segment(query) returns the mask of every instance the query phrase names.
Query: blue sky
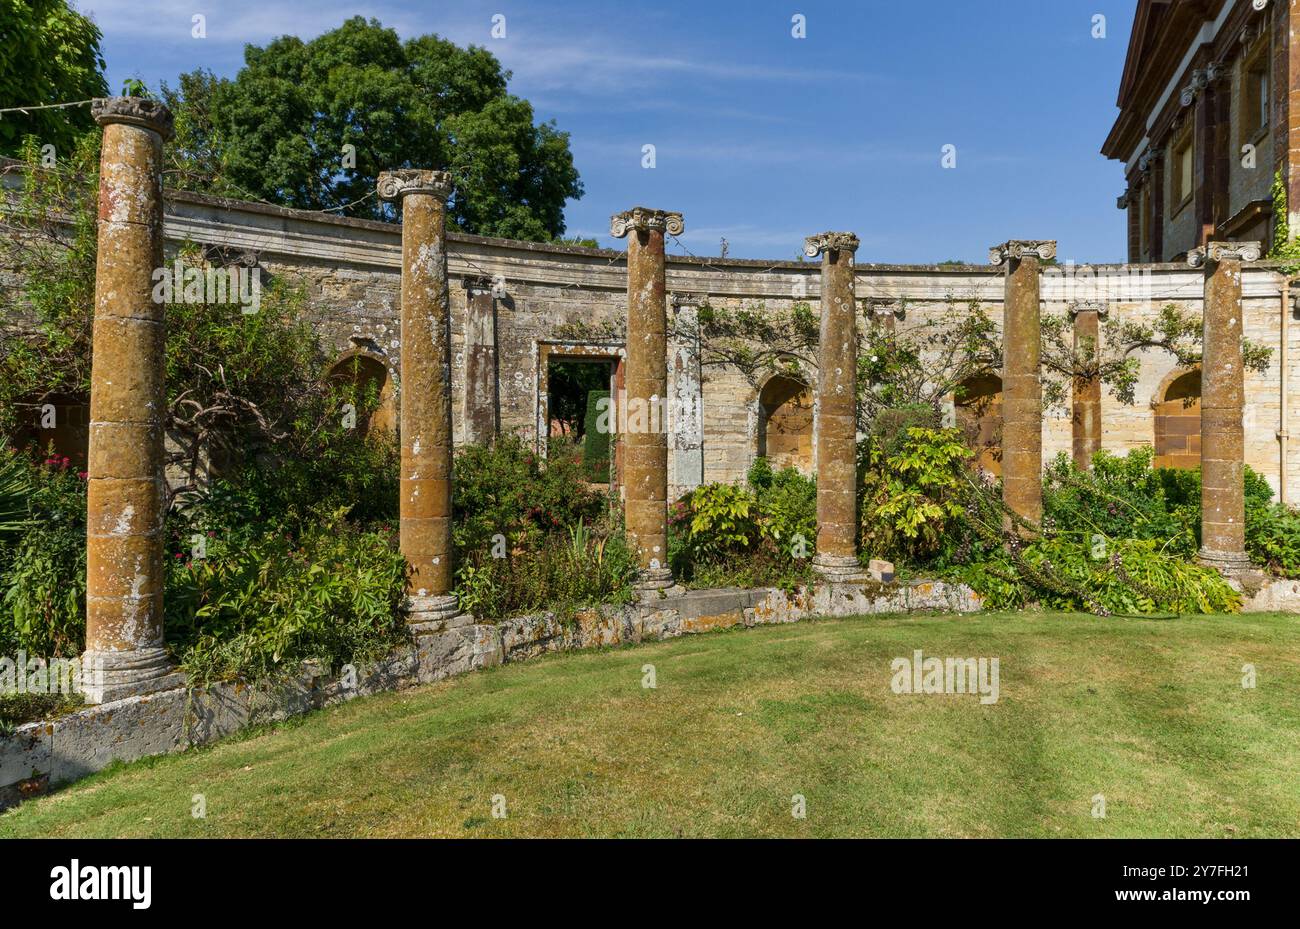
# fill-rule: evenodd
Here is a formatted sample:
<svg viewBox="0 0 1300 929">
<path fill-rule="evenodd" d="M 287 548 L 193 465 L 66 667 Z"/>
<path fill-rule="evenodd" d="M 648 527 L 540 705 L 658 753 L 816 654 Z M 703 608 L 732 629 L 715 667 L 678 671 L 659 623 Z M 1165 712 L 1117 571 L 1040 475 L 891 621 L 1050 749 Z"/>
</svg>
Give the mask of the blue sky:
<svg viewBox="0 0 1300 929">
<path fill-rule="evenodd" d="M 805 236 L 829 229 L 856 231 L 862 240 L 859 262 L 985 261 L 987 247 L 1009 238 L 1057 238 L 1062 261 L 1122 261 L 1125 253 L 1125 222 L 1114 201 L 1123 189 L 1122 169 L 1097 153 L 1116 115 L 1115 99 L 1136 0 L 928 0 L 921 2 L 786 0 L 662 0 L 654 4 L 588 0 L 426 0 L 422 2 L 78 0 L 102 27 L 111 89 L 136 76 L 154 87 L 200 65 L 230 77 L 242 64 L 243 46 L 288 33 L 310 38 L 357 14 L 377 18 L 404 37 L 433 31 L 460 43 L 486 45 L 514 74 L 510 90 L 532 101 L 539 116 L 567 131 L 587 193 L 565 210 L 570 234 L 595 237 L 608 246 L 608 215 L 637 204 L 685 213 L 684 246 L 697 255 L 717 255 L 724 236 L 734 257 L 794 258 Z M 191 37 L 191 16 L 205 14 L 207 38 Z M 792 38 L 792 16 L 805 15 L 807 38 Z M 491 38 L 492 16 L 505 15 L 506 38 Z M 941 167 L 943 146 L 956 146 L 956 168 Z M 642 168 L 642 146 L 656 146 L 656 167 Z M 1105 39 L 1092 37 L 1097 14 L 1105 16 Z"/>
</svg>

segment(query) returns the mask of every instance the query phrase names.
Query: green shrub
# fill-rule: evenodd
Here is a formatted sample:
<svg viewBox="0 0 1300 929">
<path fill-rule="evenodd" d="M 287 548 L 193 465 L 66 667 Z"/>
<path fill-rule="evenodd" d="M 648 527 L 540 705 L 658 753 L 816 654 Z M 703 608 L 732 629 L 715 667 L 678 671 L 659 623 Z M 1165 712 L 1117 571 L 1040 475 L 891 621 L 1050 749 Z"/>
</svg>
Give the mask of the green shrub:
<svg viewBox="0 0 1300 929">
<path fill-rule="evenodd" d="M 910 427 L 894 440 L 892 452 L 881 440 L 870 436 L 859 445 L 861 554 L 865 558 L 881 558 L 918 565 L 949 558 L 963 537 L 958 528 L 963 517 L 962 490 L 966 483 L 972 453 L 964 443 L 959 430 Z"/>
<path fill-rule="evenodd" d="M 593 390 L 588 392 L 584 423 L 582 462 L 584 473 L 588 481 L 595 483 L 607 483 L 610 479 L 610 433 L 608 429 L 601 429 L 601 404 L 608 401 L 611 393 L 607 390 Z"/>
<path fill-rule="evenodd" d="M 601 604 L 630 601 L 636 570 L 635 557 L 621 529 L 606 527 L 591 528 L 584 522 L 571 527 L 566 541 L 558 537 L 538 550 L 520 550 L 495 559 L 489 552 L 477 551 L 457 571 L 457 589 L 460 607 L 482 621 L 496 621 L 517 615 L 549 609 L 566 618 L 577 610 Z"/>
<path fill-rule="evenodd" d="M 344 663 L 378 658 L 405 638 L 399 607 L 405 584 L 406 565 L 390 534 L 359 529 L 343 520 L 343 512 L 318 512 L 310 527 L 295 535 L 281 527 L 265 527 L 230 538 L 212 530 L 204 535 L 202 557 L 193 558 L 191 545 L 169 557 L 165 604 L 168 639 L 194 682 L 243 676 L 253 680 L 296 671 L 299 662 L 313 658 L 336 670 Z"/>
<path fill-rule="evenodd" d="M 1239 612 L 1242 598 L 1217 571 L 1196 564 L 1148 539 L 1125 539 L 1100 545 L 1057 536 L 1027 543 L 1020 552 L 1006 552 L 970 567 L 965 574 L 966 581 L 986 599 L 986 605 L 995 609 L 1019 608 L 1033 603 L 1056 611 L 1088 611 L 1106 615 L 1135 615 L 1167 612 L 1181 614 Z"/>
<path fill-rule="evenodd" d="M 1047 466 L 1043 482 L 1044 528 L 1051 533 L 1068 534 L 1082 542 L 1096 535 L 1111 539 L 1122 538 L 1157 540 L 1169 553 L 1191 558 L 1199 546 L 1200 510 L 1200 473 L 1152 468 L 1153 450 L 1142 446 L 1120 457 L 1103 450 L 1094 455 L 1092 472 L 1078 469 L 1068 455 L 1061 453 Z"/>
<path fill-rule="evenodd" d="M 504 535 L 511 550 L 534 548 L 547 536 L 584 521 L 595 522 L 604 510 L 604 498 L 590 488 L 580 467 L 571 457 L 558 455 L 551 460 L 541 461 L 517 435 L 502 436 L 492 447 L 466 446 L 459 451 L 455 460 L 454 505 L 456 549 L 463 562 L 475 563 L 480 556 L 490 553 L 495 535 Z"/>
<path fill-rule="evenodd" d="M 668 561 L 678 581 L 700 587 L 747 586 L 777 586 L 788 589 L 807 581 L 815 542 L 815 485 L 791 468 L 774 474 L 765 460 L 761 459 L 751 468 L 749 486 L 709 483 L 695 488 L 670 508 Z"/>
<path fill-rule="evenodd" d="M 29 468 L 31 522 L 10 556 L 0 579 L 0 644 L 7 654 L 20 648 L 33 655 L 45 657 L 77 657 L 84 649 L 85 623 L 85 544 L 86 488 L 85 475 L 74 472 L 68 458 L 50 457 L 39 467 Z"/>
<path fill-rule="evenodd" d="M 791 552 L 804 551 L 811 555 L 815 542 L 817 527 L 816 482 L 800 473 L 796 468 L 788 467 L 774 472 L 766 458 L 757 458 L 750 469 L 747 480 L 756 498 L 758 528 L 762 537 Z"/>
</svg>

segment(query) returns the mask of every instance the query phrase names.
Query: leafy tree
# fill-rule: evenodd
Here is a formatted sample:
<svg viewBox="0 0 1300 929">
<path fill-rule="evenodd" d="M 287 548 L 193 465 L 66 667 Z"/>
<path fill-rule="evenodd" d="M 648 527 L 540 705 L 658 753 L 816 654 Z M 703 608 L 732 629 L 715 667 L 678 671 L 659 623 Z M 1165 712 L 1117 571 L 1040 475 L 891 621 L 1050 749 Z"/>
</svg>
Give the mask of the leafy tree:
<svg viewBox="0 0 1300 929">
<path fill-rule="evenodd" d="M 1068 388 L 1071 383 L 1100 380 L 1121 403 L 1132 406 L 1141 369 L 1139 353 L 1156 348 L 1174 356 L 1180 367 L 1191 368 L 1201 364 L 1203 318 L 1172 303 L 1163 306 L 1153 322 L 1129 321 L 1110 316 L 1104 324 L 1100 346 L 1088 339 L 1075 346 L 1072 321 L 1063 315 L 1042 317 L 1042 366 L 1045 373 L 1043 387 L 1045 405 L 1063 407 L 1069 398 Z M 1241 342 L 1244 367 L 1260 374 L 1268 369 L 1272 352 L 1270 348 L 1258 345 L 1243 336 Z"/>
<path fill-rule="evenodd" d="M 433 34 L 404 41 L 376 20 L 355 17 L 309 42 L 287 35 L 264 46 L 245 46 L 245 65 L 232 81 L 199 70 L 181 76 L 179 88 L 162 87 L 162 97 L 177 115 L 177 143 L 172 147 L 169 183 L 182 187 L 250 196 L 302 209 L 336 209 L 349 205 L 352 215 L 392 219 L 394 210 L 371 197 L 380 171 L 403 167 L 441 167 L 452 172 L 456 185 L 448 212 L 455 227 L 476 234 L 544 241 L 563 235 L 565 200 L 583 195 L 567 136 L 551 123 L 535 123 L 531 104 L 507 92 L 508 73 L 491 53 L 480 47 L 462 48 Z"/>
<path fill-rule="evenodd" d="M 105 63 L 100 51 L 101 32 L 93 22 L 61 0 L 0 0 L 0 99 L 5 107 L 72 102 L 105 95 L 108 91 L 102 74 Z M 78 135 L 94 126 L 87 106 L 5 113 L 0 118 L 0 154 L 12 156 L 19 152 L 25 136 L 34 136 L 41 145 L 53 144 L 59 155 L 73 148 Z"/>
</svg>

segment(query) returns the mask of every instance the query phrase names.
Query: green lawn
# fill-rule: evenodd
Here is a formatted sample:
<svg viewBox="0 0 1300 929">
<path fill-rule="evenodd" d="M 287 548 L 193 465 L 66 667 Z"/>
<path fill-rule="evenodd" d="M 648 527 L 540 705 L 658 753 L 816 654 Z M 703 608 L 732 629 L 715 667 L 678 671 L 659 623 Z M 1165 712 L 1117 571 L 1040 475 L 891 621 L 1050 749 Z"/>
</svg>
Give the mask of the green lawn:
<svg viewBox="0 0 1300 929">
<path fill-rule="evenodd" d="M 117 767 L 0 816 L 0 836 L 1300 836 L 1300 617 L 1234 616 L 1157 621 L 1027 614 L 838 620 L 706 635 L 624 649 L 559 656 L 470 675 L 421 690 L 361 700 L 206 749 Z M 975 696 L 899 696 L 890 691 L 890 661 L 920 648 L 927 656 L 1000 658 L 1000 701 L 982 706 Z M 1257 688 L 1242 688 L 1242 665 L 1257 668 Z M 206 819 L 190 815 L 195 793 L 206 798 Z M 657 689 L 641 687 L 645 664 L 654 664 Z M 806 797 L 806 819 L 791 816 L 795 794 Z M 1105 795 L 1106 819 L 1091 815 L 1096 794 Z M 506 819 L 492 816 L 493 796 L 505 797 Z"/>
</svg>

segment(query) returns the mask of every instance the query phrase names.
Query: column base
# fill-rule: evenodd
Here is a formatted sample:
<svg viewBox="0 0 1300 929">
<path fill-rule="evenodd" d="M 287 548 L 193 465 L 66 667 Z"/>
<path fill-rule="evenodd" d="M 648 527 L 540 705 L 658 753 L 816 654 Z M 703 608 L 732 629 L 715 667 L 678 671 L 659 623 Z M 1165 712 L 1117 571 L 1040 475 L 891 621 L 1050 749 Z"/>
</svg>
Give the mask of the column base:
<svg viewBox="0 0 1300 929">
<path fill-rule="evenodd" d="M 634 587 L 642 601 L 659 599 L 684 592 L 684 588 L 675 584 L 670 568 L 643 568 L 639 570 L 637 578 L 634 583 Z"/>
<path fill-rule="evenodd" d="M 1196 557 L 1196 562 L 1203 566 L 1213 568 L 1250 596 L 1255 594 L 1267 584 L 1268 576 L 1250 561 L 1248 556 L 1243 552 L 1224 552 L 1201 548 Z"/>
<path fill-rule="evenodd" d="M 99 704 L 184 687 L 187 676 L 175 667 L 166 650 L 160 646 L 126 651 L 106 651 L 88 650 L 81 655 L 80 685 L 83 696 L 88 703 Z"/>
<path fill-rule="evenodd" d="M 403 606 L 408 628 L 414 635 L 433 634 L 471 625 L 474 621 L 472 615 L 459 611 L 458 598 L 454 595 L 441 595 L 437 596 L 408 596 Z"/>
<path fill-rule="evenodd" d="M 814 556 L 812 564 L 815 571 L 828 583 L 849 583 L 865 579 L 867 575 L 857 558 L 852 556 L 840 556 L 820 553 Z"/>
<path fill-rule="evenodd" d="M 1207 567 L 1212 567 L 1225 574 L 1235 574 L 1252 570 L 1253 566 L 1245 552 L 1236 551 L 1232 552 L 1217 551 L 1202 547 L 1196 557 L 1197 563 Z"/>
</svg>

